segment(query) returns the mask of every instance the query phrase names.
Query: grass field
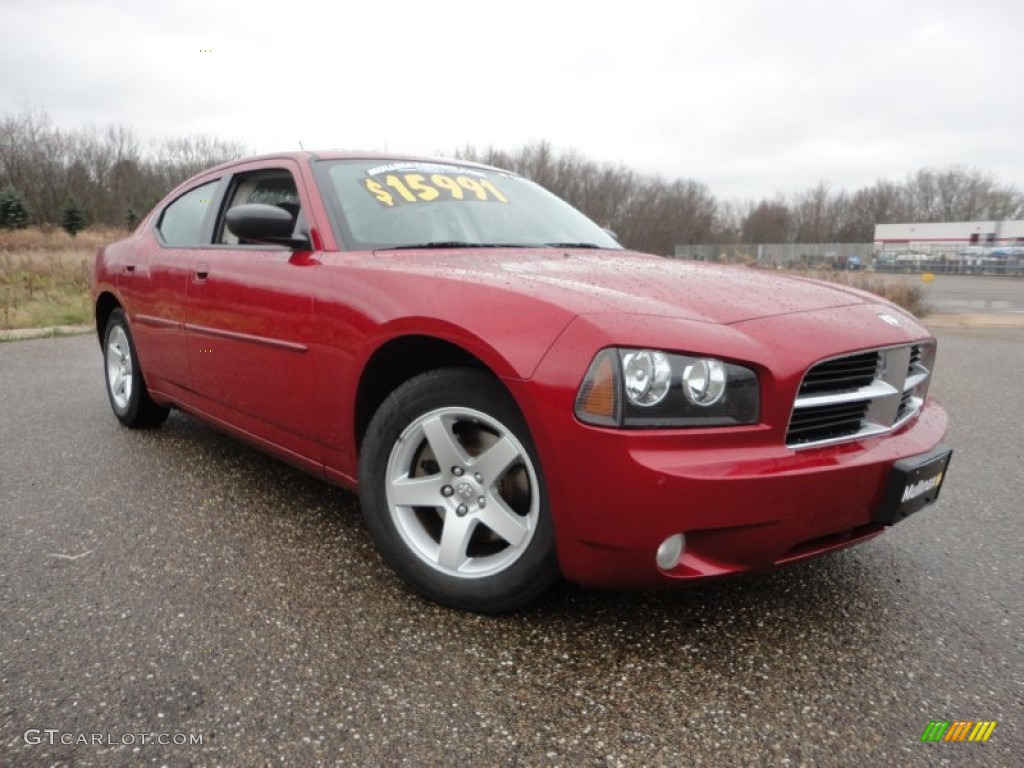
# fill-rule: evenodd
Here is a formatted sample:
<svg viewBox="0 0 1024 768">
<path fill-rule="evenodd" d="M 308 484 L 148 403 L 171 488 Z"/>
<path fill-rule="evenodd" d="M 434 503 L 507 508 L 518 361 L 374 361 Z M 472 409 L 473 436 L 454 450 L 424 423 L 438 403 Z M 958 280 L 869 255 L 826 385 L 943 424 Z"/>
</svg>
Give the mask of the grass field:
<svg viewBox="0 0 1024 768">
<path fill-rule="evenodd" d="M 92 314 L 89 302 L 89 283 L 94 255 L 98 247 L 124 236 L 125 231 L 106 228 L 87 229 L 74 238 L 57 228 L 31 228 L 23 230 L 0 230 L 0 330 L 84 324 L 92 322 Z"/>
<path fill-rule="evenodd" d="M 0 230 L 0 330 L 86 324 L 93 322 L 89 299 L 90 274 L 96 250 L 103 245 L 125 236 L 127 231 L 108 228 L 90 228 L 72 238 L 60 229 L 51 227 L 9 231 Z M 884 296 L 920 317 L 927 313 L 921 287 L 870 273 L 823 271 L 802 274 L 852 286 Z"/>
</svg>

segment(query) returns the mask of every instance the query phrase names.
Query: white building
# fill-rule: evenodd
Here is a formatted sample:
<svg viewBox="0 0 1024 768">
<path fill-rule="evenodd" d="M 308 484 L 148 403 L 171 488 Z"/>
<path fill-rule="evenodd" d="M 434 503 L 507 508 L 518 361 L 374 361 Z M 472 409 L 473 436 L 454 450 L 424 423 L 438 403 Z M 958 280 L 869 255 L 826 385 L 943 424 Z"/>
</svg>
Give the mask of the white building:
<svg viewBox="0 0 1024 768">
<path fill-rule="evenodd" d="M 997 221 L 879 224 L 875 228 L 873 269 L 882 271 L 957 273 L 1024 275 L 1024 220 Z"/>
<path fill-rule="evenodd" d="M 1024 220 L 1006 220 L 1000 221 L 945 222 L 941 223 L 904 223 L 876 225 L 874 240 L 876 254 L 910 252 L 953 255 L 972 247 L 985 247 L 992 249 L 1024 246 Z"/>
</svg>

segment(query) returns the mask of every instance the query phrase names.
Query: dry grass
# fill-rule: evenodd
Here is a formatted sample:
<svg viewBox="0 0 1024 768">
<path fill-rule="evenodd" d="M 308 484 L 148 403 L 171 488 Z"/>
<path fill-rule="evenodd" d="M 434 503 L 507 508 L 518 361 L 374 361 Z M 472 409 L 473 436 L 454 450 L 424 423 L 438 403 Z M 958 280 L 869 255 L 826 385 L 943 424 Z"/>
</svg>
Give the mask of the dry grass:
<svg viewBox="0 0 1024 768">
<path fill-rule="evenodd" d="M 104 227 L 90 227 L 72 237 L 58 227 L 51 225 L 16 230 L 0 230 L 0 251 L 55 251 L 59 252 L 88 251 L 91 257 L 99 247 L 125 237 L 129 231 L 120 228 Z"/>
<path fill-rule="evenodd" d="M 94 256 L 98 247 L 124 236 L 124 230 L 105 228 L 89 228 L 73 238 L 56 227 L 6 231 L 0 229 L 0 330 L 85 324 L 93 320 L 89 297 L 90 278 Z"/>
<path fill-rule="evenodd" d="M 924 301 L 924 292 L 920 285 L 890 279 L 873 273 L 853 271 L 821 270 L 789 270 L 790 273 L 827 281 L 863 290 L 880 296 L 898 305 L 920 319 L 925 316 L 932 310 Z"/>
</svg>

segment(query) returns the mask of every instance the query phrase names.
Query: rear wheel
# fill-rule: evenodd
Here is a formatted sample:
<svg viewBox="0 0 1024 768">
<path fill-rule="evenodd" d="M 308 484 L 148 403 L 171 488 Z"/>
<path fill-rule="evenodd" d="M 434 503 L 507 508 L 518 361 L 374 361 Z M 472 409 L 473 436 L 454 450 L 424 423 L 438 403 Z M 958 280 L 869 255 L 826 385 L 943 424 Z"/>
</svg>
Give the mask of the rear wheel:
<svg viewBox="0 0 1024 768">
<path fill-rule="evenodd" d="M 406 582 L 428 598 L 459 608 L 488 613 L 510 610 L 530 602 L 544 592 L 558 575 L 553 534 L 542 473 L 526 424 L 510 396 L 493 377 L 476 370 L 446 369 L 417 376 L 396 390 L 378 410 L 368 429 L 360 459 L 360 494 L 366 523 L 383 557 Z"/>
<path fill-rule="evenodd" d="M 106 326 L 103 345 L 106 389 L 113 411 L 121 423 L 129 427 L 150 427 L 163 424 L 170 410 L 155 403 L 150 397 L 143 378 L 132 336 L 123 310 L 117 309 L 111 313 Z"/>
</svg>

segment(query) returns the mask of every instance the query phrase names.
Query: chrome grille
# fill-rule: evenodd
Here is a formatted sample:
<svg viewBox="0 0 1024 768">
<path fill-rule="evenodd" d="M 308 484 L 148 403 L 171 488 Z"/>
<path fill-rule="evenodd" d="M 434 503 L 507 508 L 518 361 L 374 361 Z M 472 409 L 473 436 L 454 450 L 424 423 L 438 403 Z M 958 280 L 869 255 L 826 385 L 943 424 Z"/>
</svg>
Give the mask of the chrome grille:
<svg viewBox="0 0 1024 768">
<path fill-rule="evenodd" d="M 806 372 L 800 387 L 787 432 L 787 446 L 798 449 L 831 444 L 883 434 L 899 427 L 919 412 L 925 400 L 934 352 L 934 345 L 916 344 L 907 346 L 891 347 L 835 358 L 818 363 Z"/>
<path fill-rule="evenodd" d="M 874 379 L 877 372 L 879 353 L 875 351 L 827 361 L 819 364 L 807 372 L 801 385 L 800 394 L 807 395 L 819 392 L 832 392 L 858 388 L 869 383 Z"/>
<path fill-rule="evenodd" d="M 921 363 L 921 345 L 915 345 L 911 347 L 911 355 L 908 372 L 916 365 Z"/>
<path fill-rule="evenodd" d="M 900 401 L 900 405 L 898 410 L 899 418 L 906 416 L 913 408 L 913 397 L 911 392 L 904 392 Z"/>
<path fill-rule="evenodd" d="M 807 407 L 795 412 L 791 420 L 787 437 L 789 446 L 809 444 L 817 444 L 821 442 L 844 437 L 857 432 L 860 428 L 867 410 L 867 402 L 853 402 Z"/>
</svg>

